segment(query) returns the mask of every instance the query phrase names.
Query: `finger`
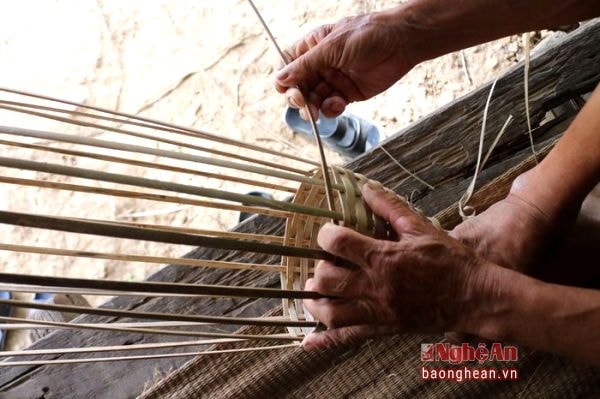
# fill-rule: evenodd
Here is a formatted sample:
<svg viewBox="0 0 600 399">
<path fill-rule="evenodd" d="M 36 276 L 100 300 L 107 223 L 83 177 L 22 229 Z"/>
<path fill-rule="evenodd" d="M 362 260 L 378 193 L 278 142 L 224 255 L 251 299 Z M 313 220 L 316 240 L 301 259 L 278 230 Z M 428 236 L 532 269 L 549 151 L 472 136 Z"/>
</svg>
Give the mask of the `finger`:
<svg viewBox="0 0 600 399">
<path fill-rule="evenodd" d="M 336 266 L 332 263 L 327 261 L 321 261 L 315 269 L 314 276 L 311 280 L 311 285 L 313 289 L 324 295 L 341 298 L 355 297 L 360 296 L 363 290 L 364 282 L 367 281 L 363 273 L 357 270 L 352 270 Z"/>
<path fill-rule="evenodd" d="M 362 300 L 330 299 L 324 298 L 315 300 L 304 300 L 304 306 L 309 313 L 317 320 L 325 325 L 329 328 L 337 328 L 346 326 L 368 324 L 375 324 L 379 318 L 376 315 L 375 310 L 370 301 Z"/>
<path fill-rule="evenodd" d="M 328 330 L 321 332 L 315 332 L 310 334 L 305 337 L 302 343 L 303 347 L 306 351 L 321 350 L 343 346 L 356 346 L 361 344 L 368 339 L 380 336 L 391 334 L 395 332 L 393 328 L 389 326 L 361 325 Z"/>
<path fill-rule="evenodd" d="M 273 84 L 277 92 L 281 93 L 279 94 L 284 94 L 289 88 L 289 87 L 281 85 L 275 80 L 274 80 Z"/>
<path fill-rule="evenodd" d="M 315 105 L 308 103 L 308 107 L 312 116 L 315 121 L 319 119 L 319 113 L 318 109 Z M 310 118 L 305 105 L 304 107 L 300 108 L 299 113 L 302 119 L 308 121 Z"/>
<path fill-rule="evenodd" d="M 328 82 L 329 85 L 335 90 L 339 92 L 341 96 L 349 101 L 360 101 L 368 99 L 362 92 L 351 78 L 338 69 L 330 68 L 326 68 L 320 72 L 322 79 Z"/>
<path fill-rule="evenodd" d="M 332 118 L 339 116 L 343 113 L 347 105 L 347 101 L 343 97 L 338 94 L 334 92 L 331 96 L 327 97 L 323 102 L 321 106 L 321 110 L 323 114 L 327 117 Z"/>
<path fill-rule="evenodd" d="M 333 93 L 332 89 L 326 81 L 321 81 L 311 90 L 308 96 L 309 102 L 317 107 L 317 108 L 321 108 L 321 103 L 322 105 L 324 99 L 326 99 L 329 95 Z"/>
<path fill-rule="evenodd" d="M 376 263 L 376 260 L 379 249 L 379 243 L 378 241 L 345 227 L 337 226 L 327 222 L 320 230 L 317 239 L 319 246 L 326 251 L 334 255 L 349 261 L 365 269 L 370 268 L 372 264 Z"/>
<path fill-rule="evenodd" d="M 300 39 L 289 48 L 284 51 L 286 60 L 287 63 L 291 62 L 304 54 L 317 45 L 331 32 L 333 25 L 329 24 L 325 24 L 314 29 Z"/>
<path fill-rule="evenodd" d="M 295 88 L 291 88 L 286 91 L 286 99 L 289 106 L 296 109 L 300 109 L 305 106 L 305 101 L 304 97 L 302 93 L 299 89 Z"/>
<path fill-rule="evenodd" d="M 363 198 L 372 211 L 379 216 L 388 221 L 396 233 L 400 238 L 404 233 L 426 232 L 430 232 L 433 227 L 423 216 L 413 211 L 405 200 L 393 192 L 389 190 L 384 189 L 380 182 L 370 181 L 362 187 Z"/>
<path fill-rule="evenodd" d="M 316 46 L 301 56 L 290 63 L 276 74 L 276 83 L 285 87 L 291 87 L 300 86 L 304 89 L 310 90 L 320 78 L 318 71 L 328 66 L 331 62 L 327 49 L 322 46 Z"/>
</svg>

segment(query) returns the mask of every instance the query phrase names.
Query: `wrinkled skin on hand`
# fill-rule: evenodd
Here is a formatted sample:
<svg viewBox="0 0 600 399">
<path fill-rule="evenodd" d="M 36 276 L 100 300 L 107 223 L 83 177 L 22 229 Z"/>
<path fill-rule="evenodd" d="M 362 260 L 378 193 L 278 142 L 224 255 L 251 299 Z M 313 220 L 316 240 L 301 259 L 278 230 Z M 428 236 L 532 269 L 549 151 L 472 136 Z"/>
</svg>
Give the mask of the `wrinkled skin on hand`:
<svg viewBox="0 0 600 399">
<path fill-rule="evenodd" d="M 327 331 L 309 334 L 303 344 L 306 350 L 321 349 L 336 345 L 357 344 L 366 339 L 374 336 L 404 332 L 438 332 L 461 327 L 464 318 L 471 313 L 473 307 L 483 295 L 492 295 L 496 286 L 494 271 L 468 247 L 431 225 L 427 219 L 411 210 L 406 203 L 392 192 L 383 189 L 380 185 L 369 183 L 363 189 L 364 199 L 374 212 L 386 220 L 399 238 L 394 241 L 378 240 L 364 236 L 350 229 L 328 224 L 321 229 L 318 238 L 319 245 L 325 250 L 358 266 L 354 269 L 343 268 L 326 261 L 320 262 L 316 267 L 314 277 L 306 282 L 306 289 L 317 291 L 336 299 L 305 300 L 305 305 L 309 312 L 328 327 Z"/>
<path fill-rule="evenodd" d="M 365 100 L 379 94 L 392 85 L 411 69 L 413 64 L 406 59 L 407 51 L 401 51 L 404 47 L 402 39 L 404 35 L 398 26 L 387 21 L 377 13 L 341 19 L 338 23 L 317 27 L 285 52 L 290 63 L 276 74 L 275 88 L 281 93 L 285 93 L 289 105 L 295 108 L 302 108 L 305 104 L 304 95 L 295 87 L 300 86 L 304 93 L 308 93 L 311 110 L 316 117 L 319 108 L 325 116 L 332 117 L 340 115 L 348 103 Z M 306 116 L 301 109 L 301 114 L 306 120 Z"/>
<path fill-rule="evenodd" d="M 511 192 L 505 199 L 493 205 L 484 212 L 461 223 L 449 234 L 477 251 L 479 255 L 499 265 L 526 273 L 531 273 L 543 257 L 540 256 L 551 242 L 552 236 L 556 234 L 555 227 L 551 221 L 549 216 L 533 204 Z"/>
<path fill-rule="evenodd" d="M 598 262 L 598 254 L 597 247 L 599 222 L 595 220 L 598 213 L 593 207 L 600 202 L 599 198 L 592 193 L 587 200 L 589 206 L 582 208 L 579 202 L 555 210 L 545 204 L 531 200 L 531 183 L 527 186 L 522 184 L 523 177 L 519 177 L 508 196 L 477 216 L 468 219 L 454 228 L 450 235 L 475 250 L 479 256 L 499 265 L 548 281 L 566 284 L 587 286 L 591 281 L 598 278 L 597 266 Z"/>
</svg>

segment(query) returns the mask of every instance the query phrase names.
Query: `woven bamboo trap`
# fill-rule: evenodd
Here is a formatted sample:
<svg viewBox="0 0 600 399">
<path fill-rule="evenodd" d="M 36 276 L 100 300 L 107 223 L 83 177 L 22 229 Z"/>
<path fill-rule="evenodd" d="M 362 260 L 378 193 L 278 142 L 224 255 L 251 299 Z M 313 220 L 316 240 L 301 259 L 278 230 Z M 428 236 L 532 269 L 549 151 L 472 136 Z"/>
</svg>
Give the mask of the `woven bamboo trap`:
<svg viewBox="0 0 600 399">
<path fill-rule="evenodd" d="M 39 196 L 34 202 L 43 203 L 46 194 L 60 192 L 73 194 L 64 201 L 90 200 L 98 215 L 112 201 L 136 200 L 191 206 L 201 215 L 204 211 L 229 212 L 246 212 L 285 220 L 285 235 L 280 236 L 145 223 L 115 218 L 94 217 L 94 209 L 85 215 L 71 214 L 67 203 L 56 204 L 53 214 L 42 213 L 32 207 L 19 212 L 0 209 L 0 223 L 29 229 L 36 235 L 48 230 L 98 238 L 97 253 L 68 246 L 44 246 L 33 243 L 0 243 L 0 250 L 33 254 L 76 262 L 79 268 L 94 259 L 153 264 L 173 264 L 196 267 L 250 270 L 280 275 L 281 289 L 87 279 L 0 272 L 0 289 L 15 292 L 46 292 L 103 296 L 135 295 L 152 297 L 167 296 L 192 296 L 282 298 L 283 316 L 273 317 L 245 318 L 159 313 L 41 303 L 32 301 L 0 299 L 0 305 L 22 308 L 128 318 L 142 321 L 127 323 L 86 324 L 50 322 L 13 317 L 0 317 L 0 323 L 17 328 L 76 328 L 172 335 L 186 335 L 202 339 L 182 343 L 144 344 L 138 349 L 153 349 L 266 339 L 277 344 L 260 349 L 297 346 L 302 337 L 318 325 L 303 309 L 302 298 L 320 298 L 319 293 L 302 291 L 318 259 L 331 259 L 331 255 L 319 249 L 316 242 L 318 230 L 324 223 L 332 221 L 372 236 L 386 228 L 362 202 L 361 187 L 368 181 L 365 177 L 339 167 L 328 167 L 334 208 L 329 210 L 326 186 L 320 163 L 205 132 L 137 116 L 35 94 L 1 88 L 0 112 L 23 117 L 39 126 L 51 126 L 53 130 L 0 126 L 0 143 L 5 149 L 0 157 L 0 183 L 22 190 L 35 187 Z M 162 243 L 180 247 L 202 247 L 281 256 L 281 263 L 245 263 L 102 251 L 103 237 L 123 242 L 122 248 L 133 242 Z M 273 335 L 244 335 L 239 333 L 197 332 L 192 327 L 209 324 L 274 326 L 284 328 L 284 333 Z M 247 188 L 264 188 L 274 193 L 274 200 L 223 189 L 228 181 Z M 135 344 L 123 347 L 57 348 L 60 353 L 136 350 Z M 156 173 L 157 179 L 115 172 L 124 166 L 136 172 L 149 170 Z M 1 357 L 28 355 L 36 351 L 0 352 Z M 167 172 L 187 181 L 182 183 L 160 179 Z M 284 158 L 305 168 L 296 168 L 278 160 Z M 11 149 L 17 149 L 27 156 L 11 157 Z M 0 366 L 31 364 L 12 360 Z M 100 361 L 96 357 L 71 361 Z M 170 354 L 161 353 L 149 356 L 166 357 Z M 106 362 L 119 357 L 106 357 Z"/>
</svg>

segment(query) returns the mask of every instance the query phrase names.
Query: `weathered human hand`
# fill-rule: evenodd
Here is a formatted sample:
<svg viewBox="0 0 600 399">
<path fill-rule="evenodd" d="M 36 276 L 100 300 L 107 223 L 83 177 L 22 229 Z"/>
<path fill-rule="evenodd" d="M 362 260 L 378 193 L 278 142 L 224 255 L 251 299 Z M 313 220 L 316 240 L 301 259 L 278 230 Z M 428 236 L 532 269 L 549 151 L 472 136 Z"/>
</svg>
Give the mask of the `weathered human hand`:
<svg viewBox="0 0 600 399">
<path fill-rule="evenodd" d="M 509 194 L 505 199 L 493 205 L 479 215 L 468 219 L 454 228 L 450 235 L 472 248 L 481 256 L 499 265 L 523 272 L 530 272 L 541 259 L 540 255 L 549 244 L 553 229 L 548 216 L 533 204 L 515 194 Z"/>
<path fill-rule="evenodd" d="M 462 330 L 466 319 L 474 311 L 474 307 L 484 302 L 483 298 L 493 297 L 497 279 L 496 270 L 501 268 L 487 263 L 466 246 L 436 228 L 425 218 L 412 211 L 406 203 L 392 192 L 383 189 L 380 185 L 369 183 L 363 189 L 364 198 L 373 211 L 387 221 L 398 237 L 397 241 L 383 241 L 364 236 L 350 229 L 328 224 L 321 229 L 318 238 L 319 245 L 325 250 L 359 266 L 355 269 L 342 268 L 327 261 L 320 262 L 316 267 L 314 277 L 306 282 L 306 288 L 336 298 L 305 301 L 305 306 L 314 317 L 327 326 L 328 330 L 308 335 L 303 344 L 306 350 L 318 349 L 340 344 L 354 344 L 373 336 L 412 331 L 427 332 L 439 332 L 447 330 Z"/>
<path fill-rule="evenodd" d="M 281 93 L 285 93 L 289 105 L 295 108 L 302 108 L 305 104 L 304 95 L 295 87 L 300 86 L 304 93 L 308 93 L 311 112 L 316 115 L 316 110 L 320 108 L 325 116 L 332 117 L 339 116 L 350 102 L 366 100 L 387 89 L 411 69 L 413 65 L 407 58 L 408 51 L 405 52 L 403 28 L 381 12 L 367 15 L 345 18 L 336 23 L 319 27 L 309 33 L 286 51 L 289 64 L 277 73 L 275 83 L 276 89 Z M 301 109 L 301 116 L 307 117 Z"/>
<path fill-rule="evenodd" d="M 496 264 L 528 274 L 537 274 L 539 266 L 543 264 L 547 267 L 550 256 L 555 254 L 558 247 L 557 243 L 567 228 L 574 224 L 580 204 L 566 207 L 548 203 L 548 198 L 542 198 L 536 191 L 537 185 L 543 185 L 543 181 L 539 182 L 529 173 L 517 178 L 508 196 L 477 216 L 468 219 L 454 228 L 450 235 L 472 248 L 481 256 Z"/>
</svg>

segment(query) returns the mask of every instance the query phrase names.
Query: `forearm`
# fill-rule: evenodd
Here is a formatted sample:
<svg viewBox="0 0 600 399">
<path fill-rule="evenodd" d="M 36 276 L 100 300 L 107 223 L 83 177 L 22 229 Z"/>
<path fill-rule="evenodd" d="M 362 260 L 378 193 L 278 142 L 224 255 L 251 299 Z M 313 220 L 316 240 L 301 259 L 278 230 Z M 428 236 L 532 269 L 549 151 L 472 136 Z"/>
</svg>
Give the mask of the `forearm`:
<svg viewBox="0 0 600 399">
<path fill-rule="evenodd" d="M 598 363 L 600 356 L 600 291 L 544 283 L 503 268 L 499 273 L 495 293 L 481 300 L 481 305 L 469 322 L 466 331 L 489 340 L 512 342 L 534 349 L 547 351 L 561 354 L 591 363 Z"/>
<path fill-rule="evenodd" d="M 454 51 L 516 33 L 554 27 L 587 19 L 600 15 L 600 2 L 593 0 L 465 0 L 459 1 L 437 0 L 412 0 L 379 15 L 385 22 L 398 24 L 406 34 L 408 43 L 414 43 L 408 50 L 415 64 Z"/>
<path fill-rule="evenodd" d="M 516 180 L 511 191 L 535 205 L 552 220 L 556 220 L 566 212 L 571 212 L 578 209 L 584 199 L 600 180 L 600 87 L 595 90 L 583 109 L 554 148 L 540 164 Z"/>
</svg>

